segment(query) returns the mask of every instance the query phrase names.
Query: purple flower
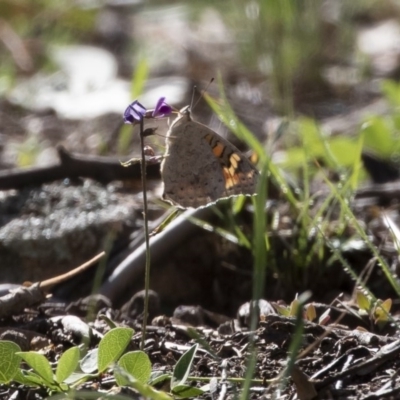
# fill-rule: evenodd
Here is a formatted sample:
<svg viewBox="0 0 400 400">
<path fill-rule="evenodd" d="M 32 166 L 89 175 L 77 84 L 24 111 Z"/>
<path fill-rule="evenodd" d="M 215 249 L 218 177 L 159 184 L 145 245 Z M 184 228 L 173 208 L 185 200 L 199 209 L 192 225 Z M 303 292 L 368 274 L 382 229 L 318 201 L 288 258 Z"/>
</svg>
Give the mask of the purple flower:
<svg viewBox="0 0 400 400">
<path fill-rule="evenodd" d="M 172 107 L 168 105 L 165 101 L 165 97 L 161 97 L 158 101 L 152 115 L 153 118 L 162 117 L 169 115 L 172 111 Z"/>
<path fill-rule="evenodd" d="M 136 100 L 130 104 L 127 108 L 124 113 L 124 122 L 127 124 L 133 124 L 136 122 L 140 122 L 145 115 L 146 113 L 146 108 L 140 103 Z"/>
<path fill-rule="evenodd" d="M 127 108 L 124 113 L 124 120 L 126 124 L 134 124 L 140 122 L 144 118 L 160 118 L 169 115 L 172 111 L 172 107 L 165 103 L 165 97 L 161 97 L 158 101 L 154 110 L 147 110 L 140 102 L 136 100 L 131 103 Z"/>
</svg>

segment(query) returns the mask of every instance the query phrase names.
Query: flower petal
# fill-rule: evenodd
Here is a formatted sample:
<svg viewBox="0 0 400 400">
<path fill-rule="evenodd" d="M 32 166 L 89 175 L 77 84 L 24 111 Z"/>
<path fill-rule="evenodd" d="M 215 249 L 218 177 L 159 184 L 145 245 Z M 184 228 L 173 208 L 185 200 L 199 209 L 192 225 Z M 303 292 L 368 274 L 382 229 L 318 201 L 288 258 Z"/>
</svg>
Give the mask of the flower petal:
<svg viewBox="0 0 400 400">
<path fill-rule="evenodd" d="M 153 118 L 159 117 L 163 117 L 170 114 L 172 111 L 172 107 L 165 103 L 165 97 L 161 97 L 158 101 L 152 115 Z"/>
<path fill-rule="evenodd" d="M 136 122 L 140 122 L 144 116 L 146 112 L 146 108 L 140 103 L 136 100 L 130 104 L 127 108 L 124 113 L 124 122 L 127 124 L 133 124 Z"/>
</svg>

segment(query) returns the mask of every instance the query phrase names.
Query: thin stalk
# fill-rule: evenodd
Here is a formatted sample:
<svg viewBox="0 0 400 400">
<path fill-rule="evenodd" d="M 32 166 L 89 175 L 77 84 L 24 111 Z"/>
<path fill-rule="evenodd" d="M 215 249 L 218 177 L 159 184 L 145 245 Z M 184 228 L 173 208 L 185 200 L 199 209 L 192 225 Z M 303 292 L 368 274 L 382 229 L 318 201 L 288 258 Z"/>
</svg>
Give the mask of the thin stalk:
<svg viewBox="0 0 400 400">
<path fill-rule="evenodd" d="M 253 240 L 254 256 L 253 283 L 252 300 L 250 309 L 251 319 L 250 329 L 253 333 L 257 329 L 260 315 L 259 302 L 263 294 L 265 285 L 267 262 L 267 246 L 269 246 L 268 239 L 265 234 L 266 230 L 265 206 L 266 202 L 269 165 L 265 163 L 262 168 L 259 183 L 257 189 L 257 196 L 253 199 L 254 209 L 254 227 Z M 249 351 L 249 356 L 247 362 L 247 369 L 240 400 L 247 400 L 250 396 L 250 390 L 256 365 L 257 357 L 257 349 L 255 343 L 255 337 L 254 334 L 250 336 Z"/>
<path fill-rule="evenodd" d="M 146 254 L 145 269 L 145 289 L 144 310 L 142 330 L 142 335 L 140 348 L 143 350 L 145 341 L 148 313 L 149 296 L 148 296 L 150 280 L 150 256 L 149 235 L 148 218 L 147 195 L 146 170 L 146 163 L 144 146 L 143 123 L 143 117 L 140 120 L 140 133 L 141 155 L 141 177 L 142 181 L 143 201 L 143 215 L 144 221 Z"/>
</svg>

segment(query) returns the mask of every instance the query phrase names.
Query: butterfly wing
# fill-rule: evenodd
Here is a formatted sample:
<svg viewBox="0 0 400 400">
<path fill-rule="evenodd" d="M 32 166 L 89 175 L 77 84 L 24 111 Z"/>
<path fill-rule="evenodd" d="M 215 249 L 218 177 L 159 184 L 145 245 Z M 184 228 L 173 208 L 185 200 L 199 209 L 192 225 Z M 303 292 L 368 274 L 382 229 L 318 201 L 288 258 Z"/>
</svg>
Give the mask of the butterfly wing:
<svg viewBox="0 0 400 400">
<path fill-rule="evenodd" d="M 255 194 L 259 173 L 258 171 L 248 158 L 241 153 L 237 148 L 228 141 L 212 131 L 204 135 L 204 139 L 211 148 L 214 155 L 219 161 L 223 172 L 225 182 L 224 193 L 219 195 L 222 197 L 228 197 L 241 194 L 250 195 Z"/>
<path fill-rule="evenodd" d="M 207 146 L 199 135 L 194 121 L 182 121 L 182 124 L 175 124 L 171 129 L 167 142 L 166 153 L 162 165 L 161 170 L 164 187 L 163 199 L 184 208 L 196 208 L 207 204 L 214 201 L 216 194 L 222 191 L 224 187 L 224 176 L 218 161 L 213 155 L 212 150 L 209 145 Z"/>
<path fill-rule="evenodd" d="M 255 193 L 258 171 L 237 148 L 207 127 L 184 116 L 176 120 L 168 133 L 166 154 L 161 167 L 164 189 L 163 199 L 184 208 L 196 208 L 208 205 L 220 199 L 241 194 L 251 195 Z"/>
</svg>

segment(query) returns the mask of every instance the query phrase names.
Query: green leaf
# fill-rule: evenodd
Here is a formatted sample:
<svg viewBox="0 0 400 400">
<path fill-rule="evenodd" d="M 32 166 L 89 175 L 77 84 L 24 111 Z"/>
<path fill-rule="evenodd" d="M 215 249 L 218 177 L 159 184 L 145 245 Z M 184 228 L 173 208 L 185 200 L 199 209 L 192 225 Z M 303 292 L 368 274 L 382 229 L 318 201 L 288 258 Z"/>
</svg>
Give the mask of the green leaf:
<svg viewBox="0 0 400 400">
<path fill-rule="evenodd" d="M 110 330 L 103 338 L 99 343 L 98 360 L 98 370 L 100 373 L 106 370 L 108 366 L 119 359 L 128 345 L 131 339 L 133 333 L 133 329 L 120 327 Z"/>
<path fill-rule="evenodd" d="M 266 279 L 266 274 L 268 262 L 267 259 L 267 252 L 270 246 L 268 237 L 266 234 L 267 231 L 265 213 L 265 205 L 267 201 L 268 185 L 268 166 L 265 164 L 262 169 L 257 188 L 258 197 L 253 198 L 254 211 L 253 222 L 253 255 L 254 259 L 253 274 L 253 288 L 252 292 L 253 300 L 261 298 L 264 291 L 264 287 Z M 255 307 L 251 307 L 250 329 L 255 330 L 258 324 L 259 317 L 255 311 Z M 252 371 L 248 369 L 246 373 L 248 378 Z"/>
<path fill-rule="evenodd" d="M 198 388 L 186 385 L 178 385 L 173 388 L 171 392 L 176 396 L 180 398 L 188 398 L 198 396 L 204 394 L 203 390 L 202 390 Z"/>
<path fill-rule="evenodd" d="M 378 303 L 375 308 L 374 316 L 375 320 L 375 323 L 379 321 L 388 321 L 389 319 L 389 314 L 392 304 L 392 300 L 389 298 L 382 302 L 378 302 Z"/>
<path fill-rule="evenodd" d="M 109 394 L 103 393 L 97 390 L 74 390 L 67 393 L 61 394 L 57 394 L 50 397 L 46 397 L 46 400 L 100 400 L 131 400 L 135 398 L 138 399 L 143 399 L 144 397 L 136 394 L 130 393 L 129 395 L 120 393 L 116 394 L 116 393 Z M 155 400 L 174 400 L 170 397 L 154 396 L 153 397 L 147 396 L 146 400 L 150 399 Z"/>
<path fill-rule="evenodd" d="M 240 213 L 243 209 L 246 203 L 246 196 L 239 196 L 237 197 L 232 199 L 232 211 L 234 215 L 236 215 Z"/>
<path fill-rule="evenodd" d="M 14 381 L 22 384 L 28 386 L 39 387 L 43 386 L 47 386 L 46 382 L 38 375 L 30 371 L 21 370 L 19 369 L 14 377 Z"/>
<path fill-rule="evenodd" d="M 381 156 L 390 156 L 394 149 L 395 143 L 392 134 L 392 130 L 388 122 L 382 117 L 370 117 L 367 122 L 363 123 L 362 130 L 364 134 L 364 145 L 365 147 L 373 150 L 375 154 L 379 154 Z"/>
<path fill-rule="evenodd" d="M 80 381 L 81 381 L 81 383 L 86 381 L 90 379 L 91 378 L 95 379 L 99 377 L 98 376 L 97 374 L 88 374 L 80 372 L 74 372 L 66 378 L 63 382 L 64 383 L 68 385 L 73 385 Z"/>
<path fill-rule="evenodd" d="M 359 153 L 360 155 L 360 140 L 356 141 L 346 137 L 337 137 L 325 142 L 332 156 L 336 162 L 336 166 L 353 166 L 355 162 L 360 160 Z"/>
<path fill-rule="evenodd" d="M 400 128 L 400 114 L 398 113 L 391 115 L 391 121 L 393 125 L 393 138 L 395 142 L 395 145 L 393 149 L 393 153 L 398 153 L 400 149 L 400 139 L 398 133 L 398 132 Z"/>
<path fill-rule="evenodd" d="M 21 349 L 16 343 L 9 341 L 0 341 L 0 383 L 9 383 L 14 377 L 17 373 L 19 369 L 20 361 L 20 357 L 17 356 L 16 353 L 21 351 Z"/>
<path fill-rule="evenodd" d="M 146 82 L 148 76 L 149 70 L 148 63 L 146 58 L 142 57 L 136 64 L 132 81 L 131 92 L 133 99 L 136 99 L 142 95 L 144 86 Z"/>
<path fill-rule="evenodd" d="M 241 246 L 246 248 L 250 250 L 252 249 L 252 246 L 249 240 L 241 229 L 239 225 L 235 224 L 237 225 L 234 225 L 234 229 L 239 242 L 238 244 Z M 242 197 L 244 197 L 243 195 Z"/>
<path fill-rule="evenodd" d="M 101 320 L 105 322 L 108 326 L 110 329 L 114 329 L 118 327 L 116 323 L 104 314 L 102 314 L 98 316 L 99 320 Z"/>
<path fill-rule="evenodd" d="M 354 165 L 355 159 L 358 160 L 359 146 L 359 142 L 351 138 L 341 136 L 333 137 L 329 137 L 323 134 L 315 121 L 309 118 L 300 118 L 298 121 L 298 128 L 304 144 L 301 150 L 304 154 L 304 158 L 308 158 L 317 159 L 323 158 L 325 164 L 333 168 L 337 168 L 339 166 L 350 166 Z M 288 156 L 290 163 L 294 163 L 294 167 L 302 159 L 298 149 L 288 149 Z"/>
<path fill-rule="evenodd" d="M 198 348 L 198 344 L 195 344 L 187 351 L 180 358 L 175 366 L 171 382 L 171 387 L 174 388 L 175 386 L 182 385 L 186 380 L 189 374 L 196 352 Z"/>
<path fill-rule="evenodd" d="M 362 133 L 359 137 L 358 141 L 357 142 L 357 148 L 353 153 L 354 159 L 353 166 L 353 170 L 351 174 L 350 181 L 350 183 L 352 190 L 356 190 L 359 182 L 360 172 L 362 165 L 361 155 L 362 153 L 364 141 L 364 134 Z"/>
<path fill-rule="evenodd" d="M 80 351 L 78 347 L 72 347 L 63 353 L 58 362 L 55 376 L 58 383 L 62 382 L 70 376 L 76 369 L 78 365 L 80 356 Z"/>
<path fill-rule="evenodd" d="M 151 368 L 152 368 L 150 360 L 146 353 L 142 351 L 133 351 L 123 355 L 118 362 L 118 365 L 124 369 L 127 373 L 137 380 L 142 383 L 146 383 L 149 381 L 151 373 Z M 124 379 L 120 380 L 121 375 L 117 375 L 119 377 L 115 376 L 117 382 L 120 387 L 126 385 L 126 381 Z"/>
<path fill-rule="evenodd" d="M 389 298 L 387 299 L 380 305 L 386 313 L 389 313 L 392 305 L 392 300 L 393 299 Z"/>
<path fill-rule="evenodd" d="M 29 352 L 20 352 L 16 353 L 45 381 L 50 384 L 54 382 L 53 373 L 49 362 L 44 355 L 40 354 L 36 352 L 31 351 Z"/>
<path fill-rule="evenodd" d="M 356 294 L 357 304 L 360 309 L 368 312 L 369 311 L 371 306 L 371 302 L 368 298 L 363 292 L 359 291 L 358 290 Z"/>
<path fill-rule="evenodd" d="M 171 379 L 171 375 L 170 374 L 166 374 L 159 371 L 153 371 L 149 380 L 149 384 L 153 386 L 154 386 L 160 383 Z"/>
<path fill-rule="evenodd" d="M 137 381 L 133 381 L 130 386 L 137 390 L 138 392 L 147 398 L 153 400 L 173 400 L 173 398 L 166 393 L 162 391 L 158 391 L 149 385 L 141 383 L 142 382 Z"/>
<path fill-rule="evenodd" d="M 147 60 L 142 57 L 137 63 L 135 67 L 134 74 L 132 78 L 131 87 L 131 93 L 132 99 L 137 99 L 142 95 L 144 86 L 147 80 L 149 70 Z M 128 125 L 123 125 L 119 131 L 118 144 L 118 154 L 127 154 L 130 144 L 132 140 L 133 132 L 132 126 Z"/>
<path fill-rule="evenodd" d="M 283 316 L 289 317 L 290 315 L 290 308 L 286 306 L 280 305 L 276 303 L 273 303 L 273 305 L 275 309 L 278 313 L 279 314 Z"/>
<path fill-rule="evenodd" d="M 133 134 L 133 130 L 131 125 L 127 124 L 123 125 L 119 131 L 118 142 L 118 146 L 117 144 L 119 154 L 124 154 L 124 155 L 128 153 L 128 149 L 130 148 L 130 144 L 132 140 Z"/>
<path fill-rule="evenodd" d="M 176 208 L 176 209 L 171 208 L 172 210 L 158 226 L 152 231 L 150 235 L 152 236 L 157 234 L 163 231 L 181 212 L 182 211 Z"/>
<path fill-rule="evenodd" d="M 316 311 L 315 306 L 311 303 L 305 306 L 305 315 L 307 320 L 310 321 L 314 321 L 316 318 Z"/>
<path fill-rule="evenodd" d="M 155 390 L 152 386 L 143 383 L 137 380 L 128 374 L 124 369 L 117 365 L 116 365 L 114 369 L 114 375 L 118 381 L 123 381 L 125 386 L 131 387 L 135 389 L 142 395 L 147 399 L 160 400 L 173 400 L 167 393 L 160 391 Z"/>
<path fill-rule="evenodd" d="M 293 300 L 290 305 L 290 309 L 289 316 L 293 317 L 297 315 L 300 304 L 298 299 L 297 298 Z"/>
<path fill-rule="evenodd" d="M 307 160 L 304 148 L 294 147 L 287 149 L 283 154 L 280 159 L 277 163 L 278 165 L 286 170 L 290 169 L 295 170 L 303 165 L 306 160 Z"/>
<path fill-rule="evenodd" d="M 205 350 L 215 359 L 220 360 L 220 358 L 210 345 L 208 340 L 199 333 L 196 329 L 192 327 L 188 327 L 187 330 L 187 335 L 197 343 Z"/>
<path fill-rule="evenodd" d="M 399 107 L 400 105 L 400 86 L 396 81 L 390 80 L 383 80 L 383 81 L 381 85 L 381 89 L 387 100 L 390 102 L 391 106 L 395 107 Z"/>
<path fill-rule="evenodd" d="M 298 128 L 304 147 L 310 155 L 316 158 L 320 157 L 324 157 L 325 161 L 329 163 L 329 157 L 327 157 L 326 151 L 320 130 L 317 124 L 314 120 L 310 118 L 303 117 L 298 119 Z"/>
</svg>

